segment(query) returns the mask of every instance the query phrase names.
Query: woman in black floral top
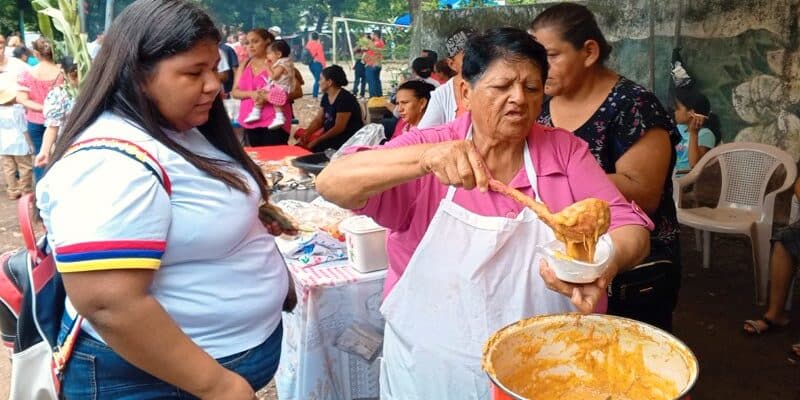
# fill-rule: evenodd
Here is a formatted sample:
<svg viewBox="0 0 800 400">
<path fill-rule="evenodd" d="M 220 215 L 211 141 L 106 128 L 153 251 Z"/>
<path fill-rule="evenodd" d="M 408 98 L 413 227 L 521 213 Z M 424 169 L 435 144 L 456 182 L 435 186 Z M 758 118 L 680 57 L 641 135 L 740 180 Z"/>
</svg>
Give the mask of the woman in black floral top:
<svg viewBox="0 0 800 400">
<path fill-rule="evenodd" d="M 572 131 L 587 142 L 591 151 L 611 179 L 628 199 L 644 209 L 654 222 L 655 228 L 651 235 L 651 254 L 645 262 L 664 261 L 673 263 L 635 272 L 654 278 L 661 274 L 666 275 L 657 289 L 659 295 L 639 302 L 621 301 L 613 295 L 609 303 L 609 313 L 637 319 L 670 330 L 680 282 L 680 267 L 679 230 L 672 194 L 671 172 L 675 162 L 674 146 L 681 140 L 673 122 L 654 94 L 603 65 L 611 50 L 590 11 L 582 5 L 561 3 L 547 9 L 533 20 L 530 31 L 547 50 L 550 67 L 544 92 L 550 97 L 543 105 L 539 123 L 548 126 L 555 126 Z"/>
</svg>

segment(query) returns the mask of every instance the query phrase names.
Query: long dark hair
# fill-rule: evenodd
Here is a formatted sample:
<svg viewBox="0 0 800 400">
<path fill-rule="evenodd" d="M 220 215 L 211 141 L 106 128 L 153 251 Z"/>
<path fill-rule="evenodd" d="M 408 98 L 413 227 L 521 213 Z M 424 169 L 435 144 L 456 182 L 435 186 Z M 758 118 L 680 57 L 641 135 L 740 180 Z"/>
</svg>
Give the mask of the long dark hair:
<svg viewBox="0 0 800 400">
<path fill-rule="evenodd" d="M 715 137 L 715 143 L 718 144 L 721 140 L 721 133 L 719 119 L 717 115 L 712 113 L 710 103 L 707 97 L 695 89 L 689 88 L 677 88 L 675 92 L 675 101 L 680 103 L 688 109 L 696 113 L 707 117 L 707 118 L 703 126 L 712 131 Z"/>
<path fill-rule="evenodd" d="M 104 112 L 109 111 L 123 118 L 181 156 L 194 166 L 239 191 L 250 193 L 254 188 L 249 187 L 245 178 L 231 168 L 231 162 L 202 156 L 194 153 L 172 140 L 162 129 L 169 126 L 160 113 L 156 105 L 141 89 L 155 71 L 160 61 L 189 50 L 197 44 L 204 41 L 219 43 L 220 34 L 210 17 L 199 7 L 185 0 L 137 0 L 125 9 L 115 20 L 107 34 L 107 43 L 120 45 L 102 46 L 82 87 L 56 146 L 51 167 L 63 156 L 71 144 Z M 259 168 L 247 155 L 237 140 L 221 99 L 217 96 L 209 113 L 209 120 L 198 128 L 205 138 L 215 147 L 243 166 L 258 184 L 258 189 L 264 199 L 268 197 L 265 180 Z"/>
<path fill-rule="evenodd" d="M 598 43 L 600 51 L 599 60 L 599 64 L 603 64 L 608 58 L 612 50 L 612 46 L 607 41 L 599 27 L 594 15 L 586 6 L 579 4 L 565 2 L 548 7 L 533 20 L 530 26 L 533 31 L 544 28 L 554 28 L 559 32 L 562 39 L 572 44 L 575 49 L 582 49 L 586 40 L 593 40 Z"/>
</svg>

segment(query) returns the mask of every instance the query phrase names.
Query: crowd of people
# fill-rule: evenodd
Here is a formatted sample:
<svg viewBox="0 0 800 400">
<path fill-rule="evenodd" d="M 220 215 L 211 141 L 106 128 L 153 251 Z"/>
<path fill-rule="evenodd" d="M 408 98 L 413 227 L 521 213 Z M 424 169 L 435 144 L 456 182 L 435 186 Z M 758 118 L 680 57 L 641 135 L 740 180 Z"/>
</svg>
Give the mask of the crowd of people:
<svg viewBox="0 0 800 400">
<path fill-rule="evenodd" d="M 319 107 L 305 130 L 292 129 L 293 102 L 304 95 L 295 52 L 277 28 L 251 30 L 224 38 L 207 13 L 189 0 L 136 0 L 91 45 L 93 61 L 88 76 L 79 84 L 72 59 L 55 60 L 52 42 L 37 38 L 26 61 L 14 56 L 23 44 L 0 36 L 0 146 L 9 199 L 35 190 L 38 208 L 67 291 L 67 319 L 85 321 L 62 379 L 65 399 L 116 398 L 204 398 L 249 399 L 272 378 L 279 362 L 282 333 L 281 316 L 291 277 L 271 236 L 285 232 L 275 220 L 258 210 L 270 199 L 264 176 L 243 149 L 223 104 L 225 97 L 242 101 L 237 122 L 250 146 L 287 144 L 294 130 L 298 144 L 316 152 L 339 148 L 365 124 L 358 97 L 384 95 L 380 80 L 384 43 L 378 30 L 358 39 L 352 93 L 343 67 L 328 64 L 318 34 L 311 32 L 304 47 Z M 486 388 L 480 368 L 481 345 L 495 328 L 537 314 L 579 311 L 627 316 L 670 331 L 680 288 L 681 256 L 671 178 L 692 168 L 720 139 L 708 99 L 693 89 L 678 90 L 671 114 L 651 91 L 621 75 L 605 64 L 612 50 L 591 11 L 581 4 L 559 3 L 538 14 L 527 29 L 496 28 L 481 32 L 460 28 L 445 40 L 446 58 L 426 49 L 410 63 L 412 75 L 398 86 L 388 106 L 398 120 L 385 145 L 349 148 L 317 177 L 317 191 L 329 201 L 373 218 L 390 231 L 387 243 L 389 262 L 382 309 L 386 322 L 381 375 L 383 398 L 480 398 Z M 611 205 L 610 237 L 615 250 L 607 272 L 595 282 L 577 285 L 559 280 L 547 264 L 533 265 L 537 246 L 556 237 L 529 209 L 487 189 L 490 178 L 500 180 L 557 210 L 589 196 L 604 199 Z M 745 330 L 756 335 L 789 323 L 782 307 L 800 248 L 797 226 L 779 235 L 773 251 L 773 289 L 769 308 L 762 319 L 745 321 Z M 606 287 L 646 279 L 658 287 L 657 296 L 621 297 Z"/>
</svg>

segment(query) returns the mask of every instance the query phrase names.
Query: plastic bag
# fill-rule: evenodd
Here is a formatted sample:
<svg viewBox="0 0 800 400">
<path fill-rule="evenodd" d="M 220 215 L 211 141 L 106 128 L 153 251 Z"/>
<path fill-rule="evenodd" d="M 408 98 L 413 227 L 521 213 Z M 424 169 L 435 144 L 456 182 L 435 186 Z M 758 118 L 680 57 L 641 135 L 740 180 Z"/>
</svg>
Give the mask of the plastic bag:
<svg viewBox="0 0 800 400">
<path fill-rule="evenodd" d="M 375 146 L 381 144 L 386 138 L 383 126 L 380 124 L 371 123 L 364 126 L 358 131 L 346 142 L 342 145 L 338 151 L 333 154 L 330 158 L 335 159 L 341 156 L 344 150 L 349 147 L 356 146 Z"/>
</svg>

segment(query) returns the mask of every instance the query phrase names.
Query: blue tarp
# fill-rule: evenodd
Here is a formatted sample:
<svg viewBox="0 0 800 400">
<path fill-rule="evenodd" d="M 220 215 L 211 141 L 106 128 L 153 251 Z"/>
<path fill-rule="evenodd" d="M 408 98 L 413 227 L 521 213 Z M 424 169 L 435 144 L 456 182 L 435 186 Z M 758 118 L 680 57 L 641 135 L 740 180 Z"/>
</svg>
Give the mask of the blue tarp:
<svg viewBox="0 0 800 400">
<path fill-rule="evenodd" d="M 395 19 L 394 23 L 400 25 L 410 26 L 412 21 L 412 18 L 410 13 L 405 13 Z"/>
<path fill-rule="evenodd" d="M 448 4 L 453 9 L 463 8 L 470 5 L 470 3 L 475 3 L 480 0 L 439 0 L 438 3 L 440 9 L 448 8 Z M 498 6 L 499 4 L 494 0 L 484 0 L 481 2 L 483 6 Z"/>
</svg>

